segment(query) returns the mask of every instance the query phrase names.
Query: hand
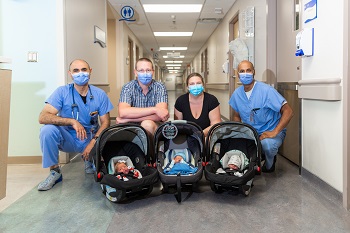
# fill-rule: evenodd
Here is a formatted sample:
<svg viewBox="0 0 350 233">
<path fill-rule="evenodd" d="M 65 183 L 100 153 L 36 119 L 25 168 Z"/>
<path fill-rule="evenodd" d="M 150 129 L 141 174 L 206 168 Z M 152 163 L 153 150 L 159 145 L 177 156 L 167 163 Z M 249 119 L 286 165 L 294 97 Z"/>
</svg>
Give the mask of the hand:
<svg viewBox="0 0 350 233">
<path fill-rule="evenodd" d="M 118 124 L 127 123 L 128 121 L 119 117 L 117 117 L 116 120 L 116 124 Z"/>
<path fill-rule="evenodd" d="M 89 155 L 92 149 L 93 148 L 96 141 L 93 138 L 88 145 L 86 147 L 82 153 L 82 159 L 86 161 L 87 160 L 89 160 Z"/>
<path fill-rule="evenodd" d="M 156 115 L 157 113 L 157 115 L 161 120 L 162 121 L 164 122 L 168 120 L 169 118 L 169 113 L 167 109 L 163 108 L 157 108 Z"/>
<path fill-rule="evenodd" d="M 72 126 L 75 130 L 77 134 L 77 138 L 81 140 L 83 140 L 87 138 L 86 130 L 85 129 L 78 121 L 74 120 L 74 124 L 73 122 Z"/>
<path fill-rule="evenodd" d="M 273 138 L 277 136 L 277 134 L 272 131 L 267 131 L 263 132 L 260 136 L 259 139 L 262 140 L 266 138 Z"/>
</svg>

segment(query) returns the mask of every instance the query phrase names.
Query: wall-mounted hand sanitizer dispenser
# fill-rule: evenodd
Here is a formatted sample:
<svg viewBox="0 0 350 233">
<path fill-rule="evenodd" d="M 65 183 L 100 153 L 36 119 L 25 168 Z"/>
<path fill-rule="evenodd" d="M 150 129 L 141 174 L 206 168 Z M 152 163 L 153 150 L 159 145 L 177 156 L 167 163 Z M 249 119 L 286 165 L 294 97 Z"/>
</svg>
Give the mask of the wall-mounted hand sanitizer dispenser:
<svg viewBox="0 0 350 233">
<path fill-rule="evenodd" d="M 304 28 L 303 30 L 299 32 L 296 36 L 296 50 L 295 55 L 304 57 L 313 56 L 314 52 L 314 28 Z"/>
</svg>

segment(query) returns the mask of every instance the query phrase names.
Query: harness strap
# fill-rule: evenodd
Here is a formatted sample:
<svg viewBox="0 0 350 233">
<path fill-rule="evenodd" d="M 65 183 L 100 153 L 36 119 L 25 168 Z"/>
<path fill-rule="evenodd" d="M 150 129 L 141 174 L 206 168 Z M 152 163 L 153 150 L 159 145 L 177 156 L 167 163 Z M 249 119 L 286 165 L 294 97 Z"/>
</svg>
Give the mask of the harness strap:
<svg viewBox="0 0 350 233">
<path fill-rule="evenodd" d="M 181 203 L 182 200 L 181 195 L 181 175 L 179 172 L 177 175 L 177 179 L 176 184 L 177 192 L 174 194 L 176 199 L 178 203 Z M 184 199 L 183 201 L 185 201 L 193 194 L 193 190 L 191 188 L 191 190 L 188 194 Z"/>
<path fill-rule="evenodd" d="M 178 203 L 181 203 L 181 178 L 180 171 L 177 175 L 176 185 L 177 189 L 177 191 L 175 195 L 176 198 Z"/>
</svg>

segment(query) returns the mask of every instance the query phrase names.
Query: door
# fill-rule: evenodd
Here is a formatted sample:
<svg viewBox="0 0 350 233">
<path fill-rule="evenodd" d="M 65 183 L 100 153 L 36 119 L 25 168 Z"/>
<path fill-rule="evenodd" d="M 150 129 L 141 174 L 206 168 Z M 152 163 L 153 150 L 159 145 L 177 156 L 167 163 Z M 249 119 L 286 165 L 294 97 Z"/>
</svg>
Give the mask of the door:
<svg viewBox="0 0 350 233">
<path fill-rule="evenodd" d="M 134 64 L 133 47 L 133 42 L 129 37 L 128 42 L 128 56 L 127 58 L 128 62 L 127 62 L 129 74 L 129 79 L 130 81 L 135 79 L 134 74 Z"/>
<path fill-rule="evenodd" d="M 237 82 L 236 80 L 240 80 L 236 78 L 237 76 L 237 70 L 235 69 L 233 69 L 233 60 L 234 58 L 230 51 L 229 54 L 229 98 L 230 98 L 235 89 L 238 87 Z M 239 18 L 237 14 L 230 23 L 229 26 L 229 42 L 239 37 Z M 230 110 L 229 115 L 231 121 L 233 120 L 233 116 L 234 112 L 232 108 L 230 106 Z"/>
<path fill-rule="evenodd" d="M 301 100 L 298 98 L 297 83 L 301 78 L 301 62 L 300 57 L 295 57 L 295 39 L 296 35 L 299 31 L 299 0 L 286 0 L 282 1 L 277 1 L 277 89 L 285 98 L 294 111 L 294 116 L 287 127 L 287 135 L 278 153 L 299 166 L 301 159 L 301 139 L 300 141 L 301 129 L 300 117 L 301 115 L 300 109 Z"/>
</svg>

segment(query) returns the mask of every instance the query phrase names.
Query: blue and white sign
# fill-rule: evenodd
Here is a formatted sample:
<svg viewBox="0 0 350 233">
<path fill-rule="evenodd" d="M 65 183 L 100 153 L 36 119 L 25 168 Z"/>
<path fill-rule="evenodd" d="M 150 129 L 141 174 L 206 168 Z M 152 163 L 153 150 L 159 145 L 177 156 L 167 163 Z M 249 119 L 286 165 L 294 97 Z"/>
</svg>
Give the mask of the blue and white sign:
<svg viewBox="0 0 350 233">
<path fill-rule="evenodd" d="M 306 0 L 306 4 L 304 4 L 304 9 L 303 14 L 304 22 L 305 24 L 317 18 L 317 0 Z"/>
<path fill-rule="evenodd" d="M 122 18 L 118 20 L 120 21 L 124 20 L 127 21 L 136 21 L 135 19 L 131 19 L 134 15 L 134 9 L 130 6 L 125 6 L 121 8 L 120 14 L 122 17 Z"/>
</svg>

